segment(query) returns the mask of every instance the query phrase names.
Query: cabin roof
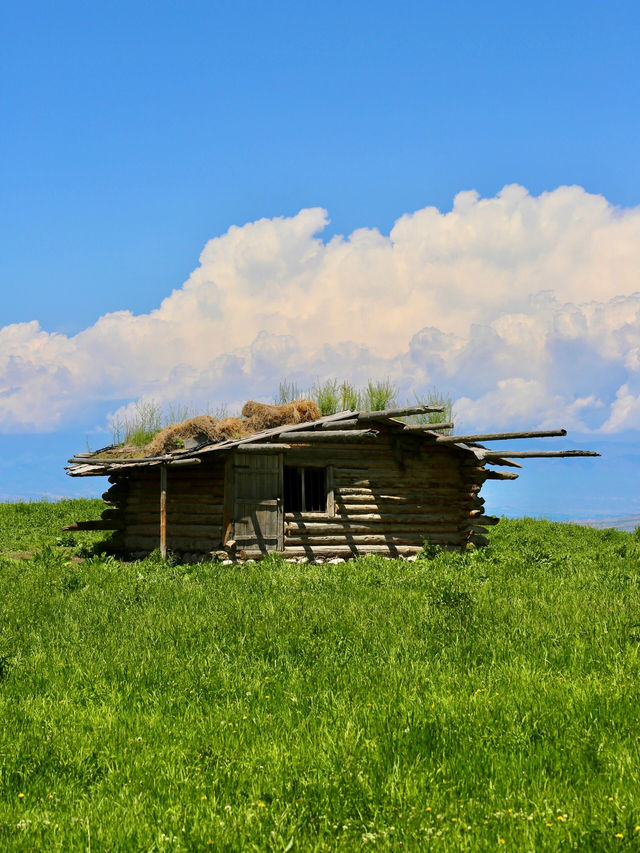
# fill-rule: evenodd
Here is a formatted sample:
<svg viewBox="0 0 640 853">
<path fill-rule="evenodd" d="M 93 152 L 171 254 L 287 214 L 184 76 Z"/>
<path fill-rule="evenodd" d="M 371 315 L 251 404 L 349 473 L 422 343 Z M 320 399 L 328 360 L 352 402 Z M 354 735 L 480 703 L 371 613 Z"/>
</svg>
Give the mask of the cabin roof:
<svg viewBox="0 0 640 853">
<path fill-rule="evenodd" d="M 402 432 L 407 424 L 394 417 L 382 413 L 347 410 L 339 413 L 325 416 L 310 422 L 282 425 L 263 430 L 241 438 L 216 442 L 207 442 L 188 449 L 177 449 L 161 456 L 125 458 L 101 457 L 106 452 L 116 448 L 112 445 L 90 453 L 80 453 L 68 460 L 66 471 L 71 476 L 102 476 L 137 469 L 155 467 L 165 464 L 176 465 L 214 453 L 225 452 L 245 444 L 267 444 L 275 438 L 282 438 L 286 444 L 286 434 L 305 431 L 314 432 L 334 423 L 346 420 L 357 422 L 357 429 L 368 428 L 375 430 L 375 426 L 385 425 Z M 453 447 L 478 455 L 481 445 L 454 442 Z M 419 431 L 418 435 L 428 441 L 438 440 L 439 433 L 426 428 Z M 517 463 L 504 462 L 504 464 L 520 467 Z"/>
<path fill-rule="evenodd" d="M 173 466 L 197 464 L 203 456 L 213 453 L 224 453 L 244 445 L 270 445 L 276 453 L 290 448 L 305 442 L 299 433 L 325 433 L 327 441 L 344 439 L 350 431 L 350 440 L 359 437 L 352 433 L 359 432 L 361 437 L 376 436 L 376 427 L 382 426 L 399 434 L 411 434 L 428 443 L 450 449 L 455 453 L 475 456 L 481 466 L 485 464 L 521 468 L 514 458 L 594 456 L 601 455 L 593 451 L 575 450 L 553 451 L 516 451 L 487 449 L 480 441 L 566 436 L 565 429 L 540 431 L 493 433 L 460 436 L 439 434 L 437 425 L 408 425 L 397 418 L 406 415 L 442 411 L 441 407 L 415 406 L 404 408 L 370 412 L 364 411 L 346 411 L 295 424 L 286 424 L 259 431 L 241 438 L 214 442 L 207 440 L 196 446 L 171 451 L 160 456 L 133 457 L 121 458 L 103 455 L 108 451 L 113 451 L 115 447 L 107 447 L 91 453 L 80 453 L 68 460 L 67 473 L 71 476 L 101 476 L 164 465 Z M 514 479 L 519 475 L 512 473 L 491 475 L 501 479 Z M 316 434 L 311 447 L 318 441 L 317 452 L 321 454 L 322 444 Z M 330 435 L 332 423 L 340 432 L 339 437 Z"/>
</svg>

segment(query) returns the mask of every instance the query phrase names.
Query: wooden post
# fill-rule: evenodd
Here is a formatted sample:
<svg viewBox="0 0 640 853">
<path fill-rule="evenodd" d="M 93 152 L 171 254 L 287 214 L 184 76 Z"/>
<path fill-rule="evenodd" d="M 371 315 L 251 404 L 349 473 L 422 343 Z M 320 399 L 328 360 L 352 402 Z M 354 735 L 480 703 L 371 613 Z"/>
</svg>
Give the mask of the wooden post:
<svg viewBox="0 0 640 853">
<path fill-rule="evenodd" d="M 163 463 L 160 467 L 160 555 L 162 560 L 165 560 L 167 555 L 166 534 L 166 517 L 167 495 L 167 465 Z"/>
</svg>

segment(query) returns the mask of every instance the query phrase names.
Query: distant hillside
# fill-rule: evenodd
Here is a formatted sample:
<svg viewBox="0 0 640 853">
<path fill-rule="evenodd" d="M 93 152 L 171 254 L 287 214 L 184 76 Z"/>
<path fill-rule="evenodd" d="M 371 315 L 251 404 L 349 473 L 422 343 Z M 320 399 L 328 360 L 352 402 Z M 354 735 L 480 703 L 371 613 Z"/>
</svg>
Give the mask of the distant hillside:
<svg viewBox="0 0 640 853">
<path fill-rule="evenodd" d="M 570 523 L 573 523 L 598 529 L 613 528 L 624 531 L 633 532 L 636 528 L 640 526 L 640 515 L 629 515 L 612 517 L 589 519 L 582 519 L 574 520 Z"/>
</svg>

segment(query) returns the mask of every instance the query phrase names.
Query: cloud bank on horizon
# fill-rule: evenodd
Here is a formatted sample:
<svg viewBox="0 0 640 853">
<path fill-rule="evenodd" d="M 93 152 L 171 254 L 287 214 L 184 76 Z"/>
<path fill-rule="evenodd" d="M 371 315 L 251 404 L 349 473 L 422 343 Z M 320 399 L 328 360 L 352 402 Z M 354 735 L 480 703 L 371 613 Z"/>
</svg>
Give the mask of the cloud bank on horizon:
<svg viewBox="0 0 640 853">
<path fill-rule="evenodd" d="M 408 398 L 434 385 L 454 397 L 458 424 L 466 429 L 560 425 L 579 431 L 611 433 L 640 427 L 640 207 L 621 209 L 575 185 L 533 196 L 519 185 L 507 186 L 493 198 L 480 198 L 475 191 L 459 192 L 449 213 L 430 206 L 399 218 L 388 236 L 368 227 L 323 242 L 320 235 L 328 220 L 324 209 L 307 209 L 290 218 L 274 217 L 234 227 L 206 244 L 196 270 L 152 312 L 137 316 L 126 310 L 102 315 L 95 324 L 73 336 L 43 331 L 36 320 L 0 328 L 0 432 L 48 431 L 69 425 L 88 404 L 114 408 L 124 399 L 152 398 L 159 402 L 239 402 L 250 397 L 269 399 L 283 376 L 304 387 L 333 376 L 362 382 L 371 377 L 390 377 Z"/>
</svg>

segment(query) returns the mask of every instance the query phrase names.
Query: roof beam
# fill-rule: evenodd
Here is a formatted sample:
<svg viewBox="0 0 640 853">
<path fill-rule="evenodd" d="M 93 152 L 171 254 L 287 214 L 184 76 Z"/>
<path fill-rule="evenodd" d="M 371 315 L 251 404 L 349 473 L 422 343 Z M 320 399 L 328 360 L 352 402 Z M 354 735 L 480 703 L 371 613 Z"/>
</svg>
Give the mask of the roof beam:
<svg viewBox="0 0 640 853">
<path fill-rule="evenodd" d="M 444 430 L 451 429 L 455 426 L 453 422 L 436 422 L 438 423 L 427 424 L 429 423 L 421 424 L 404 424 L 404 431 L 419 432 Z M 458 437 L 456 440 L 460 440 Z"/>
<path fill-rule="evenodd" d="M 555 437 L 564 437 L 567 433 L 565 429 L 559 429 L 557 430 L 535 431 L 492 433 L 471 434 L 467 435 L 445 436 L 440 436 L 435 440 L 439 443 L 451 443 L 464 442 L 462 443 L 515 439 Z"/>
<path fill-rule="evenodd" d="M 497 458 L 537 458 L 598 457 L 602 455 L 596 451 L 576 450 L 552 451 L 512 451 L 494 450 L 482 452 L 482 457 L 486 459 Z"/>
<path fill-rule="evenodd" d="M 283 437 L 286 442 L 297 443 L 336 442 L 357 441 L 377 438 L 378 431 L 371 429 L 365 429 L 363 430 L 326 430 L 291 432 L 283 433 Z"/>
<path fill-rule="evenodd" d="M 432 413 L 437 412 L 441 413 L 445 411 L 444 406 L 438 406 L 418 405 L 416 406 L 365 412 L 358 412 L 358 420 L 362 421 L 373 420 L 381 418 L 394 418 L 406 416 Z"/>
</svg>

